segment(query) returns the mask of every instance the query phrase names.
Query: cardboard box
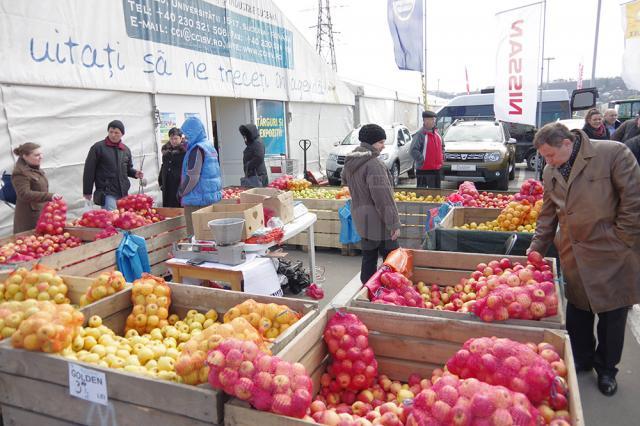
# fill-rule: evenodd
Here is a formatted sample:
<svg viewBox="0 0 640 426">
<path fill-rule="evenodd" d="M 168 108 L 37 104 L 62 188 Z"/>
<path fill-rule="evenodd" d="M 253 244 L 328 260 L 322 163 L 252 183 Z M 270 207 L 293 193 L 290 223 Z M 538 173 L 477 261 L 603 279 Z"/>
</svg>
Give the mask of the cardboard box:
<svg viewBox="0 0 640 426">
<path fill-rule="evenodd" d="M 192 214 L 192 220 L 196 239 L 203 240 L 213 240 L 214 236 L 208 225 L 209 221 L 214 219 L 229 218 L 240 218 L 245 219 L 245 224 L 242 236 L 243 241 L 250 236 L 258 229 L 265 226 L 263 207 L 261 203 L 235 204 L 224 204 L 218 203 L 198 210 Z"/>
<path fill-rule="evenodd" d="M 279 190 L 275 188 L 254 188 L 240 193 L 240 197 L 241 203 L 262 203 L 264 207 L 272 210 L 275 212 L 275 216 L 279 217 L 285 224 L 290 222 L 294 219 L 293 206 L 293 193 L 288 191 L 287 192 Z"/>
</svg>

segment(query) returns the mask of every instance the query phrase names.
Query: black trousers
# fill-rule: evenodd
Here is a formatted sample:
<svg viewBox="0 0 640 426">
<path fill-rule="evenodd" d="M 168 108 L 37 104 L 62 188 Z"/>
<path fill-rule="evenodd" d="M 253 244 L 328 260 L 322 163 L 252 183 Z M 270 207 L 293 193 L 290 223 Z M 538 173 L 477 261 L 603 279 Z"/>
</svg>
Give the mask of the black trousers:
<svg viewBox="0 0 640 426">
<path fill-rule="evenodd" d="M 441 170 L 416 170 L 417 183 L 417 187 L 422 188 L 441 188 Z"/>
<path fill-rule="evenodd" d="M 361 277 L 361 281 L 363 284 L 367 282 L 372 275 L 376 272 L 378 260 L 379 256 L 385 259 L 390 252 L 400 247 L 397 240 L 388 240 L 382 241 L 368 240 L 363 238 L 361 241 L 362 255 Z"/>
<path fill-rule="evenodd" d="M 570 303 L 567 304 L 566 325 L 570 337 L 574 359 L 576 363 L 583 367 L 593 366 L 599 374 L 607 374 L 615 376 L 618 370 L 616 366 L 621 359 L 624 341 L 626 321 L 629 307 L 624 307 L 611 311 L 597 314 L 579 309 Z M 595 315 L 598 315 L 597 336 L 597 349 L 594 334 L 594 323 Z"/>
</svg>

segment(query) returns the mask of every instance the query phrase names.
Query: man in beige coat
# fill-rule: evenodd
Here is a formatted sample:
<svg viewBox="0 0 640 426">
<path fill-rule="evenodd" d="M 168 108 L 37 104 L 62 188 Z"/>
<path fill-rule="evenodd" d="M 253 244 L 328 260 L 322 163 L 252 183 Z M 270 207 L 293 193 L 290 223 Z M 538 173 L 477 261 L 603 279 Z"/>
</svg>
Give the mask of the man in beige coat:
<svg viewBox="0 0 640 426">
<path fill-rule="evenodd" d="M 359 134 L 360 146 L 346 156 L 342 177 L 343 184 L 348 186 L 352 199 L 351 214 L 357 230 L 362 239 L 361 243 L 362 253 L 361 281 L 365 284 L 375 272 L 379 255 L 384 259 L 393 250 L 399 247 L 397 240 L 400 234 L 400 225 L 398 211 L 393 197 L 392 178 L 387 168 L 378 158 L 386 140 L 386 133 L 383 128 L 375 124 L 366 124 L 360 129 Z"/>
<path fill-rule="evenodd" d="M 633 155 L 625 145 L 609 141 L 590 141 L 586 134 L 579 130 L 570 131 L 561 123 L 551 123 L 538 130 L 533 143 L 547 163 L 543 173 L 544 187 L 544 202 L 530 250 L 536 250 L 544 254 L 553 241 L 557 247 L 566 284 L 567 309 L 566 322 L 573 349 L 576 370 L 589 371 L 594 367 L 598 375 L 598 388 L 608 397 L 618 390 L 615 378 L 623 347 L 627 313 L 630 306 L 640 302 L 640 169 Z M 593 328 L 596 313 L 598 317 L 598 345 L 596 349 Z"/>
</svg>

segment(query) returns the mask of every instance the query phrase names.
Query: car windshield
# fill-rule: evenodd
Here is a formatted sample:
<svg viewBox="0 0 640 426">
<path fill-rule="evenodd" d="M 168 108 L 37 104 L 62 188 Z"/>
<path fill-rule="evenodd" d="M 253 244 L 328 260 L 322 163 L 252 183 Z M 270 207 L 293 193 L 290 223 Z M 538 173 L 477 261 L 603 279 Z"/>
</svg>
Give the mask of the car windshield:
<svg viewBox="0 0 640 426">
<path fill-rule="evenodd" d="M 493 141 L 497 142 L 501 142 L 502 138 L 499 126 L 479 125 L 464 125 L 460 126 L 450 126 L 447 130 L 444 137 L 444 142 L 489 142 Z"/>
<path fill-rule="evenodd" d="M 351 131 L 339 145 L 360 145 L 360 140 L 359 142 L 358 136 L 360 128 L 358 128 Z M 385 141 L 385 145 L 391 145 L 395 140 L 393 133 L 393 129 L 389 128 L 384 128 L 387 137 Z"/>
</svg>

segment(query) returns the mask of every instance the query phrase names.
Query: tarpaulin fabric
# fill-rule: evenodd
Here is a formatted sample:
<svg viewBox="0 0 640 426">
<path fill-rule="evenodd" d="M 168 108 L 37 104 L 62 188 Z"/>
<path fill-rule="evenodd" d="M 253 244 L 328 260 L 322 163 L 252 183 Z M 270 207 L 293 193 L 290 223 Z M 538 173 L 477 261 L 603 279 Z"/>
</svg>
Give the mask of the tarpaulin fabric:
<svg viewBox="0 0 640 426">
<path fill-rule="evenodd" d="M 151 269 L 145 240 L 144 238 L 127 232 L 124 235 L 116 251 L 116 261 L 118 269 L 124 276 L 127 282 L 132 282 L 141 277 L 144 272 L 150 273 Z"/>
<path fill-rule="evenodd" d="M 0 170 L 12 171 L 16 158 L 11 151 L 22 143 L 29 141 L 40 144 L 43 155 L 42 168 L 46 174 L 51 192 L 60 193 L 69 205 L 69 217 L 73 219 L 81 215 L 84 204 L 82 193 L 82 178 L 85 159 L 90 148 L 96 141 L 103 140 L 107 133 L 107 125 L 111 120 L 118 119 L 124 123 L 126 130 L 123 141 L 131 150 L 134 168 L 139 169 L 142 155 L 146 156 L 143 169 L 147 182 L 145 192 L 157 200 L 161 199 L 157 181 L 159 160 L 154 128 L 152 95 L 139 93 L 8 85 L 0 84 Z M 11 234 L 13 211 L 0 202 L 0 234 Z M 131 192 L 137 192 L 139 185 L 138 180 L 131 179 Z"/>
<path fill-rule="evenodd" d="M 345 204 L 338 210 L 339 218 L 341 223 L 340 236 L 340 242 L 343 244 L 353 244 L 358 243 L 361 239 L 355 227 L 351 213 L 351 200 L 347 200 Z"/>
</svg>

